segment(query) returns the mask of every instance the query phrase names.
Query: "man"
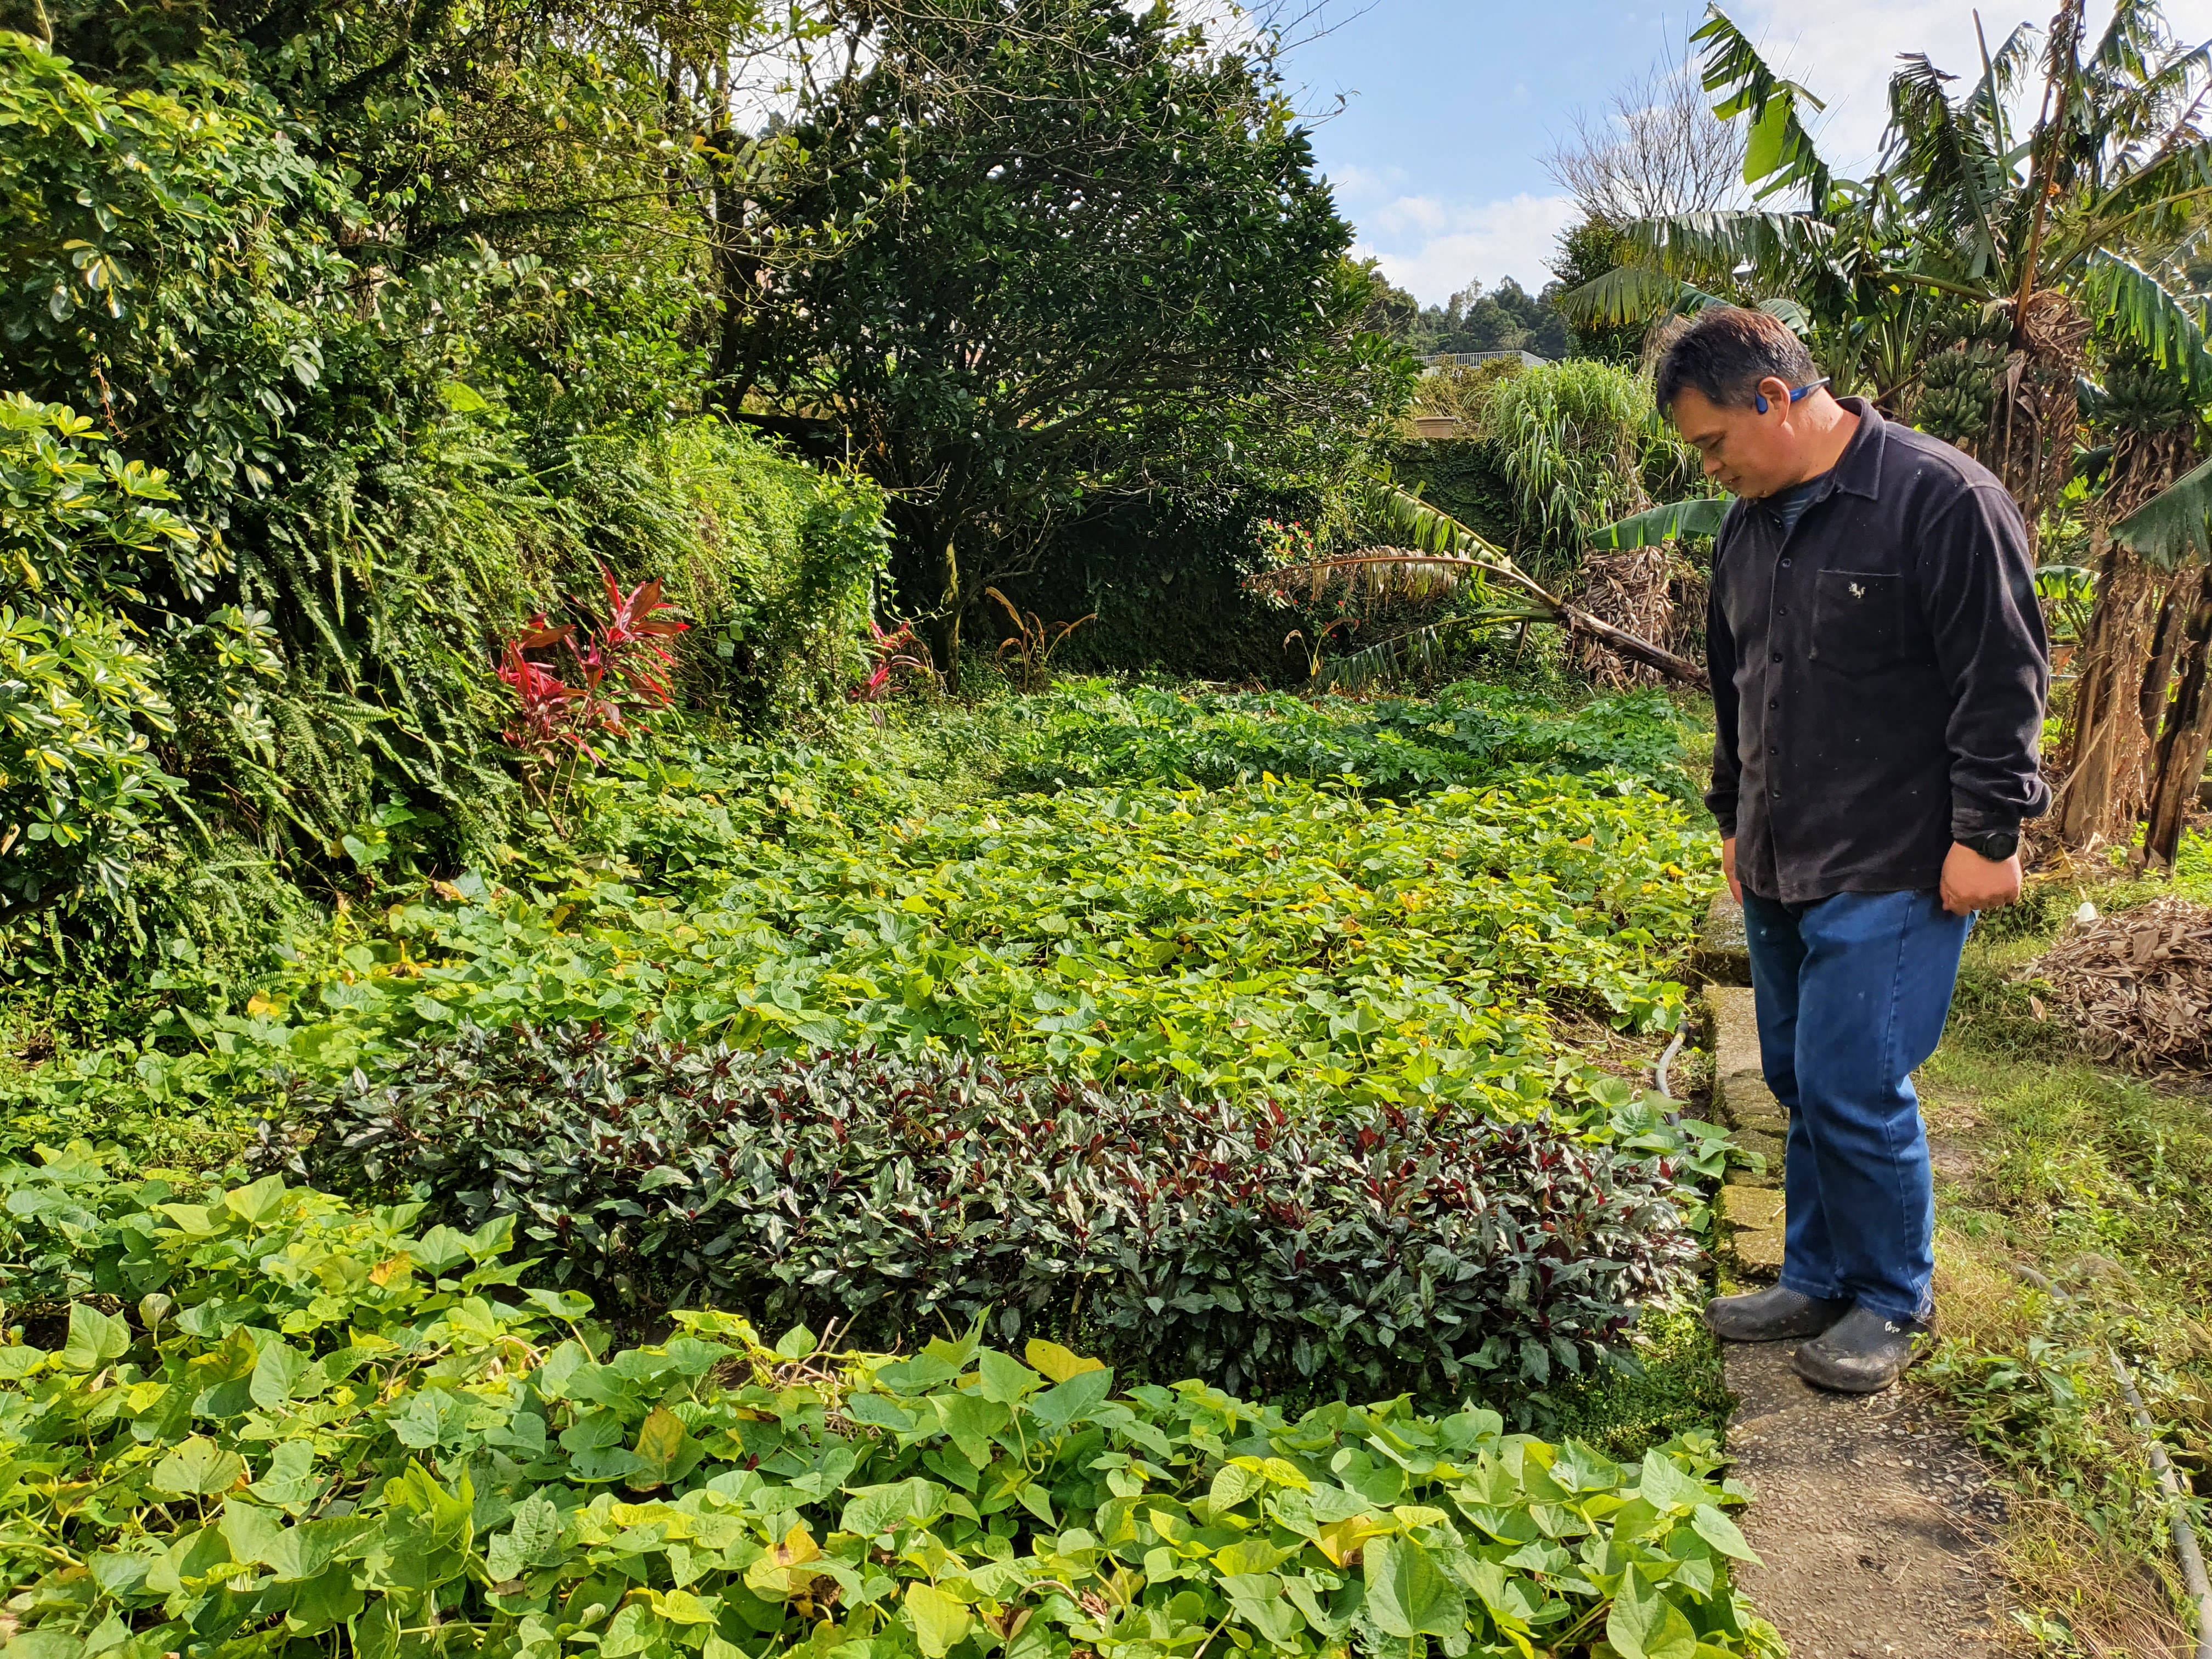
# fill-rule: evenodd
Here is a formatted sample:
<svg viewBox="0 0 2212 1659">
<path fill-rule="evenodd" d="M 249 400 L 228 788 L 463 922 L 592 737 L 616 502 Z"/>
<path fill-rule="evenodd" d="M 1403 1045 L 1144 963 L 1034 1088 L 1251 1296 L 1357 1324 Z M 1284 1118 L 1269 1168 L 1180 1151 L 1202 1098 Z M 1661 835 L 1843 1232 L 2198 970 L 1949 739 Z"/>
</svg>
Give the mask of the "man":
<svg viewBox="0 0 2212 1659">
<path fill-rule="evenodd" d="M 1713 1301 L 1707 1322 L 1726 1340 L 1803 1339 L 1795 1364 L 1807 1380 L 1838 1391 L 1874 1392 L 1894 1382 L 1932 1328 L 1933 1195 L 1928 1146 L 1910 1075 L 1937 1046 L 1974 912 L 2013 902 L 2020 894 L 2019 826 L 2049 804 L 2037 759 L 2048 678 L 2047 647 L 2022 518 L 1998 480 L 1951 446 L 1886 420 L 1863 399 L 1832 398 L 1796 336 L 1765 313 L 1724 307 L 1703 313 L 1664 353 L 1655 395 L 1716 482 L 1737 496 L 1716 542 L 1707 637 L 1718 729 L 1709 805 L 1719 822 L 1726 878 L 1745 908 L 1765 1074 L 1790 1116 L 1785 1263 L 1775 1288 Z"/>
</svg>

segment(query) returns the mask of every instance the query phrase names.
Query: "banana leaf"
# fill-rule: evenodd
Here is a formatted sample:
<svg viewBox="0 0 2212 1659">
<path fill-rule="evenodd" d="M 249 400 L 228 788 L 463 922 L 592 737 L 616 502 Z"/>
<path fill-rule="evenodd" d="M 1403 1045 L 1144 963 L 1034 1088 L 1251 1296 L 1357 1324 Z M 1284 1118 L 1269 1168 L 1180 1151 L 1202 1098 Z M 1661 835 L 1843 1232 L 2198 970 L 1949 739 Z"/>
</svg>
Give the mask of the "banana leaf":
<svg viewBox="0 0 2212 1659">
<path fill-rule="evenodd" d="M 1617 549 L 1642 548 L 1689 536 L 1716 537 L 1731 502 L 1728 498 L 1712 497 L 1675 502 L 1650 509 L 1616 522 L 1595 534 L 1593 546 Z"/>
<path fill-rule="evenodd" d="M 2212 556 L 2212 460 L 2199 465 L 2112 528 L 2112 539 L 2132 549 L 2150 562 L 2171 571 L 2193 557 Z"/>
</svg>

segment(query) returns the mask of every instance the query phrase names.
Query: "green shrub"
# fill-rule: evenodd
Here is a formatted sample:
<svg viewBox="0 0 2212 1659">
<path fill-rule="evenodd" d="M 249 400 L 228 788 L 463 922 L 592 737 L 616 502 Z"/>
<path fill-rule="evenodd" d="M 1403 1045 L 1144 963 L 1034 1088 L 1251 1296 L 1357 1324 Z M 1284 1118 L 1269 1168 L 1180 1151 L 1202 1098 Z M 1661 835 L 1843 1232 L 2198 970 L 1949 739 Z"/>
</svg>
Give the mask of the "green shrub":
<svg viewBox="0 0 2212 1659">
<path fill-rule="evenodd" d="M 495 1035 L 473 1028 L 413 1053 L 386 1077 L 295 1093 L 272 1149 L 316 1185 L 371 1195 L 427 1197 L 439 1218 L 474 1230 L 509 1216 L 560 1280 L 641 1313 L 701 1297 L 783 1320 L 849 1321 L 867 1341 L 988 1318 L 1000 1335 L 1089 1330 L 1133 1366 L 1242 1388 L 1458 1397 L 1486 1378 L 1542 1383 L 1614 1357 L 1643 1306 L 1688 1288 L 1698 1248 L 1684 1229 L 1674 1166 L 1536 1122 L 1498 1126 L 1462 1111 L 1292 1114 L 1164 1096 L 1118 1097 L 1073 1081 L 1017 1081 L 988 1060 L 853 1054 L 804 1058 L 635 1042 L 577 1027 Z"/>
<path fill-rule="evenodd" d="M 166 727 L 170 711 L 155 683 L 153 661 L 114 616 L 61 600 L 21 613 L 0 605 L 0 938 L 28 917 L 91 890 L 118 896 L 127 882 L 130 852 L 158 794 L 146 730 Z"/>
<path fill-rule="evenodd" d="M 0 1346 L 0 1569 L 22 1659 L 350 1654 L 370 1659 L 452 1652 L 550 1659 L 572 1644 L 609 1655 L 745 1659 L 793 1650 L 848 1659 L 1060 1659 L 1196 1651 L 1224 1634 L 1238 1650 L 1285 1656 L 1429 1650 L 1508 1659 L 1607 1644 L 1618 1655 L 1780 1655 L 1778 1640 L 1732 1590 L 1732 1561 L 1748 1558 L 1710 1437 L 1687 1437 L 1624 1468 L 1586 1448 L 1510 1434 L 1486 1411 L 1421 1419 L 1404 1404 L 1324 1407 L 1295 1421 L 1195 1383 L 1114 1391 L 1112 1374 L 1054 1344 L 1031 1341 L 1025 1364 L 976 1340 L 936 1340 L 910 1358 L 822 1354 L 803 1329 L 767 1350 L 736 1316 L 686 1312 L 667 1340 L 613 1352 L 576 1293 L 514 1291 L 505 1230 L 416 1231 L 412 1206 L 362 1212 L 275 1181 L 205 1195 L 109 1179 L 81 1153 L 37 1171 L 7 1170 L 11 1222 L 72 1232 L 105 1295 L 76 1301 L 35 1346 Z"/>
</svg>

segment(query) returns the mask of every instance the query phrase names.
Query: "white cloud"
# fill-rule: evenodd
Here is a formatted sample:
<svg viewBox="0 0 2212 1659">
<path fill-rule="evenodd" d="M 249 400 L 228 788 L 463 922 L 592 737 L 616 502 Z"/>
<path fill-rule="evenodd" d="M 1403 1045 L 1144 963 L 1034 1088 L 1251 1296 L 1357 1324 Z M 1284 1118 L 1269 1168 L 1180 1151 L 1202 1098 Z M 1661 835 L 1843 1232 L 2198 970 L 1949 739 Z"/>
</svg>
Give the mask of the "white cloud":
<svg viewBox="0 0 2212 1659">
<path fill-rule="evenodd" d="M 1425 303 L 1440 303 L 1475 280 L 1490 288 L 1509 275 L 1533 293 L 1549 278 L 1546 265 L 1558 235 L 1574 218 L 1571 199 L 1565 196 L 1535 197 L 1523 193 L 1509 199 L 1486 203 L 1446 202 L 1426 197 L 1399 197 L 1358 216 L 1363 236 L 1354 252 L 1359 257 L 1376 256 L 1385 276 Z"/>
</svg>

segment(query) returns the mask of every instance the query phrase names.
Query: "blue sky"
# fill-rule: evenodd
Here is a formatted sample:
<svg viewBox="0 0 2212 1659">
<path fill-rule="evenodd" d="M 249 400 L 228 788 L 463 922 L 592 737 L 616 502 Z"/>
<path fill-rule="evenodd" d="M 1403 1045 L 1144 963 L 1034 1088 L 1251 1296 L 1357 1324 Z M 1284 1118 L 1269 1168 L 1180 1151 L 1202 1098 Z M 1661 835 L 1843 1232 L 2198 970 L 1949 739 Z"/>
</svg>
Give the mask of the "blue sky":
<svg viewBox="0 0 2212 1659">
<path fill-rule="evenodd" d="M 1490 286 L 1509 274 L 1533 290 L 1548 278 L 1543 263 L 1570 210 L 1541 163 L 1578 106 L 1597 112 L 1616 85 L 1643 70 L 1703 18 L 1704 4 L 1646 5 L 1584 0 L 1325 0 L 1331 31 L 1292 50 L 1285 65 L 1302 108 L 1320 118 L 1344 94 L 1344 110 L 1315 124 L 1316 155 L 1359 233 L 1359 252 L 1380 256 L 1386 274 L 1425 302 L 1439 302 L 1474 279 Z M 1829 103 L 1821 132 L 1824 154 L 1844 169 L 1872 157 L 1882 123 L 1884 84 L 1899 52 L 1928 51 L 1940 67 L 1964 72 L 1977 64 L 1972 3 L 1941 0 L 1734 0 L 1724 9 L 1761 44 L 1771 62 Z M 2053 0 L 1979 0 L 1992 46 L 2018 21 L 2047 22 Z M 2212 0 L 2167 0 L 2168 20 L 2191 40 L 2212 40 Z M 2111 5 L 2091 0 L 2091 28 L 2102 28 Z"/>
</svg>

